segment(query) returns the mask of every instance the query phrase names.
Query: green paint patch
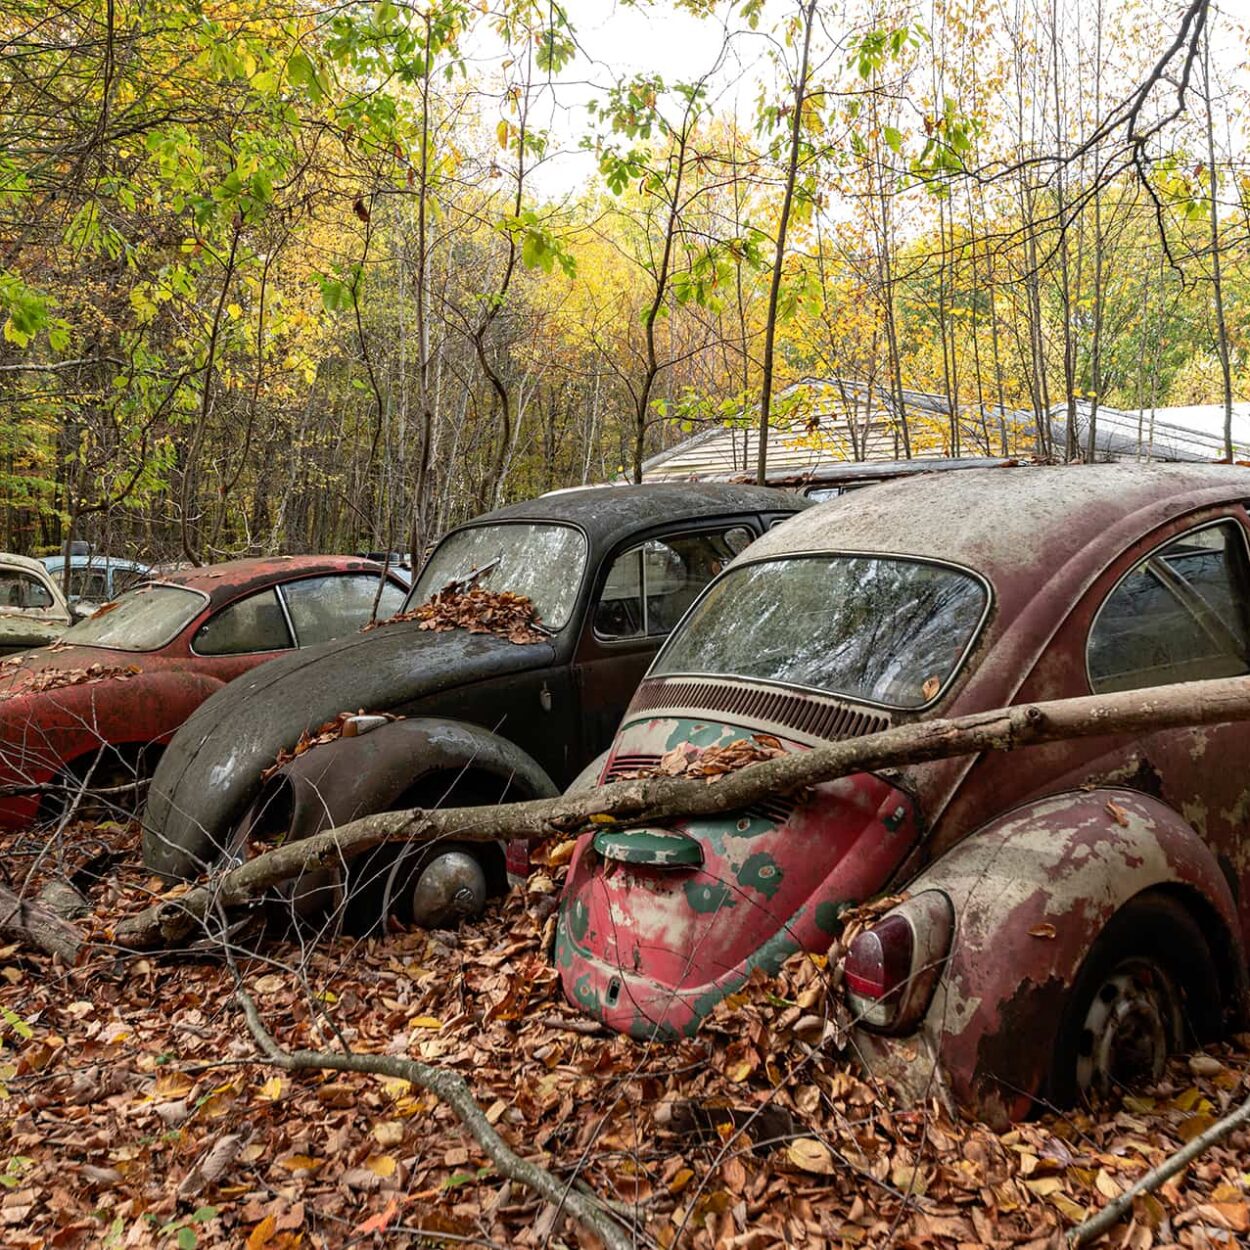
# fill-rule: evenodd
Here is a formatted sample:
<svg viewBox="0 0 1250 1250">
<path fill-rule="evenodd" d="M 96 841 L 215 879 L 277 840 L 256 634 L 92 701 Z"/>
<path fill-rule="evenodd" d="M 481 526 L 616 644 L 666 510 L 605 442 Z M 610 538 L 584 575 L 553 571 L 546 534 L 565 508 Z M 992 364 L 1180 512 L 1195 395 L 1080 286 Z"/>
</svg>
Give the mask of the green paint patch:
<svg viewBox="0 0 1250 1250">
<path fill-rule="evenodd" d="M 847 905 L 843 902 L 835 902 L 825 901 L 818 904 L 815 909 L 813 918 L 817 928 L 823 933 L 833 936 L 840 930 L 840 914 Z"/>
<path fill-rule="evenodd" d="M 576 897 L 570 902 L 566 900 L 564 908 L 564 916 L 567 923 L 569 933 L 574 941 L 580 944 L 584 941 L 589 925 L 589 910 L 581 897 Z"/>
<path fill-rule="evenodd" d="M 682 718 L 669 722 L 673 725 L 665 744 L 665 749 L 669 750 L 686 743 L 702 748 L 722 744 L 747 735 L 747 731 L 716 723 L 709 723 Z"/>
<path fill-rule="evenodd" d="M 584 974 L 575 981 L 573 992 L 578 1004 L 589 1014 L 598 1017 L 600 1013 L 600 1000 L 598 995 L 591 985 L 589 974 Z"/>
<path fill-rule="evenodd" d="M 743 864 L 737 876 L 737 880 L 740 885 L 756 889 L 770 900 L 780 888 L 784 874 L 772 856 L 764 852 L 759 852 L 749 857 Z"/>
<path fill-rule="evenodd" d="M 730 888 L 721 882 L 689 881 L 682 884 L 687 901 L 693 910 L 701 914 L 709 914 L 725 908 L 734 906 L 733 894 Z"/>
</svg>

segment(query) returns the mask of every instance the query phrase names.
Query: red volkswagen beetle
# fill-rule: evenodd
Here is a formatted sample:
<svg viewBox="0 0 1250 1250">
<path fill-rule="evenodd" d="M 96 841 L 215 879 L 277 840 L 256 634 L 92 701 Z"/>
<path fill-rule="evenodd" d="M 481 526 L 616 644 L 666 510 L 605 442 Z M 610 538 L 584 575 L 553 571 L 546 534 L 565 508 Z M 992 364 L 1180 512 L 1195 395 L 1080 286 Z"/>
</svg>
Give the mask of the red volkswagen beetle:
<svg viewBox="0 0 1250 1250">
<path fill-rule="evenodd" d="M 773 971 L 793 951 L 826 952 L 847 907 L 884 894 L 904 897 L 851 942 L 844 967 L 859 1054 L 916 1097 L 938 1091 L 989 1119 L 1020 1118 L 1040 1099 L 1057 1102 L 1160 1074 L 1167 1053 L 1245 1016 L 1250 926 L 1250 724 L 1228 725 L 1066 741 L 1011 754 L 987 753 L 846 778 L 736 814 L 653 829 L 587 833 L 579 841 L 562 904 L 556 955 L 566 995 L 590 1014 L 639 1038 L 688 1033 L 757 967 Z M 648 768 L 677 746 L 692 751 L 764 734 L 792 752 L 933 716 L 1250 672 L 1250 473 L 1232 466 L 1102 466 L 974 471 L 915 479 L 816 507 L 764 536 L 714 581 L 671 636 L 633 699 L 599 780 Z"/>
<path fill-rule="evenodd" d="M 359 630 L 375 610 L 379 619 L 396 612 L 406 592 L 402 582 L 388 574 L 379 590 L 380 567 L 355 558 L 318 556 L 248 559 L 174 573 L 131 589 L 70 629 L 52 646 L 24 652 L 0 664 L 0 826 L 17 828 L 57 815 L 85 785 L 94 792 L 130 783 L 150 772 L 165 742 L 199 704 L 222 685 L 267 659 Z"/>
</svg>

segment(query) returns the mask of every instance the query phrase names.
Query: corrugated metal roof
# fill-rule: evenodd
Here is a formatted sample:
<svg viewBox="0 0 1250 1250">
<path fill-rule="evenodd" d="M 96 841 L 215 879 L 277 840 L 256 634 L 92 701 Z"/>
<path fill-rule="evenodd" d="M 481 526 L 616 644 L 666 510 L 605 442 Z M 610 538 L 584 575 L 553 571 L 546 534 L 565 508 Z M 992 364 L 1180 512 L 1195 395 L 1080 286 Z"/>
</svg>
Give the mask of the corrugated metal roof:
<svg viewBox="0 0 1250 1250">
<path fill-rule="evenodd" d="M 768 464 L 770 477 L 811 473 L 818 465 L 843 462 L 898 460 L 904 453 L 891 395 L 880 387 L 855 380 L 809 378 L 790 386 L 778 396 L 770 425 Z M 1127 411 L 1100 406 L 1096 420 L 1098 458 L 1179 461 L 1211 461 L 1223 458 L 1223 408 L 1219 404 L 1191 408 Z M 746 409 L 738 421 L 706 429 L 643 462 L 643 481 L 683 480 L 731 477 L 754 470 L 759 449 L 754 411 Z M 1033 412 L 964 405 L 959 411 L 960 455 L 1030 457 L 1039 451 Z M 949 412 L 944 396 L 904 389 L 903 398 L 914 459 L 949 457 Z M 1237 458 L 1250 458 L 1250 405 L 1237 405 L 1234 417 Z M 1056 405 L 1050 414 L 1054 444 L 1062 448 L 1066 429 L 1067 405 Z M 1080 401 L 1077 422 L 1078 446 L 1085 447 L 1089 403 Z"/>
</svg>

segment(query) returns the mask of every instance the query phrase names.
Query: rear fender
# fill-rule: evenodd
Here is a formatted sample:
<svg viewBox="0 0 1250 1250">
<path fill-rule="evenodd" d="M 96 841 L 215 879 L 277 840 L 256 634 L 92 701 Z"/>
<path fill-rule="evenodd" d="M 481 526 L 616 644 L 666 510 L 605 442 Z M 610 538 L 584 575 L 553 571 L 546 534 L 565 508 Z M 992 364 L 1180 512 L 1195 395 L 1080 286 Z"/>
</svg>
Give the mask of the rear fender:
<svg viewBox="0 0 1250 1250">
<path fill-rule="evenodd" d="M 395 721 L 355 737 L 346 737 L 308 750 L 272 775 L 237 827 L 236 838 L 285 836 L 296 841 L 371 813 L 391 809 L 423 782 L 446 776 L 448 792 L 460 777 L 473 785 L 477 799 L 552 797 L 559 792 L 547 774 L 530 756 L 508 740 L 475 725 L 443 718 L 414 718 Z M 445 794 L 441 791 L 421 798 L 427 806 L 439 805 Z"/>
<path fill-rule="evenodd" d="M 997 1124 L 1025 1116 L 1043 1088 L 1068 993 L 1091 945 L 1113 914 L 1133 897 L 1148 889 L 1168 889 L 1189 906 L 1216 951 L 1224 954 L 1220 971 L 1226 1002 L 1239 1007 L 1244 999 L 1244 958 L 1234 898 L 1215 857 L 1191 827 L 1165 804 L 1136 791 L 1101 789 L 1056 796 L 1021 807 L 971 834 L 907 885 L 910 894 L 938 888 L 952 901 L 956 919 L 949 960 L 918 1031 L 906 1039 L 890 1039 L 862 1027 L 856 1033 L 868 1065 L 916 1098 L 932 1092 L 935 1079 L 952 1101 Z"/>
</svg>

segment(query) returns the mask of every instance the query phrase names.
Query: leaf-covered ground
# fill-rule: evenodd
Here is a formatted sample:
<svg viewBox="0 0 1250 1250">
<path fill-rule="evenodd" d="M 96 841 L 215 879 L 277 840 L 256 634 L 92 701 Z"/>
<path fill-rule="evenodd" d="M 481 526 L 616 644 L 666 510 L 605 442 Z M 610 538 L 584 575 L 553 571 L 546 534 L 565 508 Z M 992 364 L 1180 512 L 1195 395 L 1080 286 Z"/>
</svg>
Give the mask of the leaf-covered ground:
<svg viewBox="0 0 1250 1250">
<path fill-rule="evenodd" d="M 237 952 L 245 982 L 268 1026 L 283 1045 L 407 1055 L 460 1072 L 499 1131 L 523 1155 L 613 1201 L 643 1247 L 1057 1247 L 1066 1229 L 1250 1093 L 1250 1037 L 1175 1062 L 1160 1087 L 1108 1107 L 1023 1125 L 1005 1134 L 948 1118 L 935 1107 L 904 1109 L 843 1058 L 813 1050 L 826 1009 L 820 961 L 798 956 L 774 982 L 757 981 L 717 1012 L 699 1036 L 678 1045 L 644 1046 L 597 1031 L 565 1004 L 547 957 L 561 869 L 551 869 L 457 934 L 412 931 L 364 941 L 338 937 L 315 947 L 270 941 L 258 956 Z M 118 957 L 101 948 L 72 970 L 8 946 L 0 954 L 0 1243 L 7 1247 L 310 1247 L 427 1245 L 578 1246 L 589 1242 L 551 1206 L 499 1178 L 451 1112 L 405 1082 L 344 1074 L 280 1075 L 261 1061 L 235 1002 L 233 976 L 222 958 Z M 1210 1152 L 1139 1207 L 1106 1246 L 1243 1246 L 1250 1231 L 1250 1140 L 1242 1133 Z M 92 892 L 94 932 L 150 899 L 151 884 L 133 867 L 114 874 Z M 11 883 L 30 842 L 5 846 Z"/>
</svg>

